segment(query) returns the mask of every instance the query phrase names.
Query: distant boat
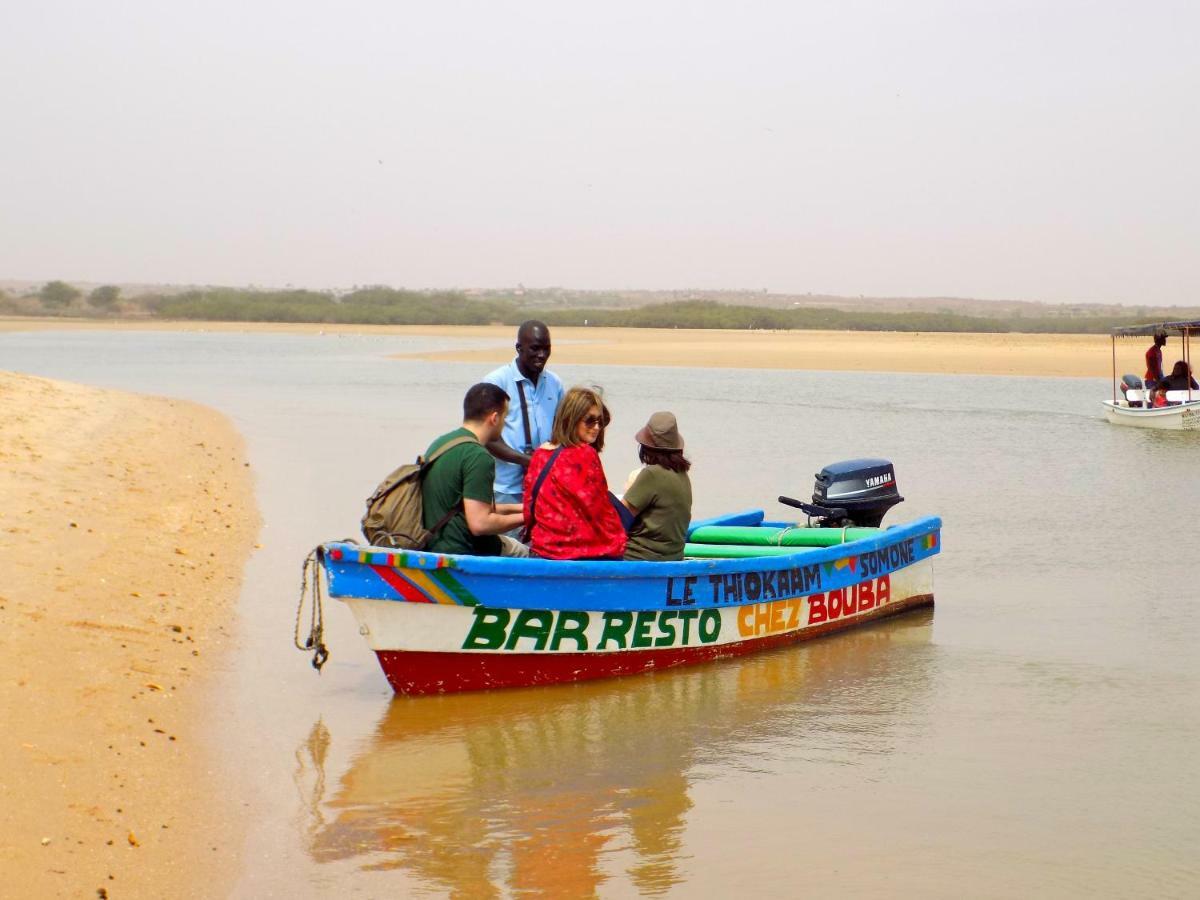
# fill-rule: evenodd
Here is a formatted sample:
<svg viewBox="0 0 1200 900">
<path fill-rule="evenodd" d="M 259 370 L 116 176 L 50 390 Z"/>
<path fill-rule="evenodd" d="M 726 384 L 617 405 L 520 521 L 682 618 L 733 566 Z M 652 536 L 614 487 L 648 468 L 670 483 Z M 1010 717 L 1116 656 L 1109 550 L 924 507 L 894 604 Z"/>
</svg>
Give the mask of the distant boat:
<svg viewBox="0 0 1200 900">
<path fill-rule="evenodd" d="M 755 510 L 692 523 L 682 562 L 563 561 L 451 555 L 331 542 L 317 549 L 331 596 L 347 603 L 395 692 L 414 695 L 570 682 L 644 672 L 744 654 L 827 634 L 933 603 L 932 557 L 940 551 L 941 520 L 933 516 L 886 529 L 858 525 L 879 523 L 885 511 L 900 500 L 891 463 L 883 460 L 855 460 L 827 467 L 818 477 L 817 507 L 779 498 L 818 516 L 819 527 L 764 522 L 764 511 Z"/>
<path fill-rule="evenodd" d="M 1112 424 L 1159 430 L 1200 430 L 1200 392 L 1191 389 L 1167 391 L 1168 406 L 1155 408 L 1150 406 L 1148 394 L 1137 377 L 1126 376 L 1118 383 L 1116 363 L 1116 345 L 1118 337 L 1152 337 L 1157 334 L 1177 335 L 1181 338 L 1184 360 L 1190 369 L 1190 336 L 1200 333 L 1200 320 L 1184 320 L 1117 328 L 1112 329 L 1113 359 L 1112 379 L 1113 399 L 1102 401 L 1106 419 Z"/>
</svg>

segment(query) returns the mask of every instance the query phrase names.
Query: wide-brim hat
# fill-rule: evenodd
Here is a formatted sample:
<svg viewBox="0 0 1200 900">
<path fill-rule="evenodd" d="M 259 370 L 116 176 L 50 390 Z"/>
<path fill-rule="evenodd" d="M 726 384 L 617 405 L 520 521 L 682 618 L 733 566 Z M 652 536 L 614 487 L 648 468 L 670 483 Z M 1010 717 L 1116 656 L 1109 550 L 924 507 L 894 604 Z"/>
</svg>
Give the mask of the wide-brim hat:
<svg viewBox="0 0 1200 900">
<path fill-rule="evenodd" d="M 680 451 L 684 449 L 684 441 L 678 430 L 677 420 L 673 413 L 665 411 L 652 413 L 647 423 L 635 436 L 635 440 L 640 444 L 651 448 L 672 451 Z"/>
</svg>

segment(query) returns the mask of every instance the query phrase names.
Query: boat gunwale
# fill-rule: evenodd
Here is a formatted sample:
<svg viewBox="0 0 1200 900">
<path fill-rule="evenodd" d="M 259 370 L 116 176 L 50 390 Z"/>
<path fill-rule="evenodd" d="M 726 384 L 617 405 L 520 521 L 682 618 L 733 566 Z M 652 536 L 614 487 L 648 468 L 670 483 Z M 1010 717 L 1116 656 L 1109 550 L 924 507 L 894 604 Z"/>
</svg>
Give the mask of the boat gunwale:
<svg viewBox="0 0 1200 900">
<path fill-rule="evenodd" d="M 343 541 L 328 542 L 321 545 L 327 557 L 326 566 L 375 565 L 404 570 L 433 571 L 446 568 L 466 574 L 512 578 L 544 578 L 617 581 L 650 578 L 658 579 L 701 575 L 717 575 L 792 569 L 798 565 L 818 565 L 883 549 L 901 542 L 941 532 L 942 520 L 936 516 L 927 516 L 885 529 L 876 535 L 824 548 L 799 547 L 791 554 L 730 559 L 688 559 L 676 561 L 581 561 L 446 554 L 365 546 Z M 698 522 L 695 526 L 756 514 L 762 522 L 762 510 L 755 510 Z M 940 539 L 932 555 L 940 552 Z M 359 561 L 364 552 L 369 559 Z"/>
</svg>

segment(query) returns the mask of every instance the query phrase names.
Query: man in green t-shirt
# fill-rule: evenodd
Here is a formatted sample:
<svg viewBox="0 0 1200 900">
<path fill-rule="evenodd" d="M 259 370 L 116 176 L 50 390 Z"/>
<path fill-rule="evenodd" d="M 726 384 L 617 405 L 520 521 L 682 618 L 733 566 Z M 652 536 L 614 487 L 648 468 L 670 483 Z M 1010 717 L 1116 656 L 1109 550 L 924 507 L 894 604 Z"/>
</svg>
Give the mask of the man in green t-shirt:
<svg viewBox="0 0 1200 900">
<path fill-rule="evenodd" d="M 501 534 L 523 524 L 523 510 L 520 504 L 495 504 L 493 497 L 495 462 L 484 445 L 499 439 L 504 425 L 509 398 L 503 389 L 490 383 L 478 383 L 469 388 L 464 399 L 464 419 L 462 427 L 439 437 L 427 448 L 426 458 L 452 439 L 469 439 L 447 451 L 428 468 L 422 483 L 423 525 L 430 530 L 453 509 L 458 510 L 434 537 L 426 549 L 432 552 L 492 556 L 528 556 L 528 549 L 517 541 Z"/>
</svg>

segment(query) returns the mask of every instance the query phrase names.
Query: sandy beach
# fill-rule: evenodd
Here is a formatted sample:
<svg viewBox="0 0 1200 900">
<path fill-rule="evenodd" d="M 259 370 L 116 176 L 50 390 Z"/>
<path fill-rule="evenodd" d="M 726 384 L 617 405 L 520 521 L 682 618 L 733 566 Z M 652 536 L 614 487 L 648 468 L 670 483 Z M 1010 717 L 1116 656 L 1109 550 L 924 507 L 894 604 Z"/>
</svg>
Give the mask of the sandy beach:
<svg viewBox="0 0 1200 900">
<path fill-rule="evenodd" d="M 238 801 L 214 775 L 203 735 L 212 679 L 229 639 L 241 574 L 257 533 L 258 517 L 241 440 L 228 422 L 214 411 L 189 403 L 114 392 L 0 372 L 0 499 L 0 628 L 5 636 L 0 661 L 0 702 L 5 727 L 0 745 L 0 869 L 4 874 L 3 895 L 17 897 L 148 897 L 221 896 L 236 874 L 240 840 Z"/>
<path fill-rule="evenodd" d="M 742 331 L 687 329 L 638 329 L 554 327 L 554 363 L 588 365 L 634 365 L 999 375 L 1054 377 L 1108 377 L 1112 370 L 1111 340 L 1107 335 L 794 331 Z M 307 324 L 73 320 L 0 318 L 0 331 L 64 329 L 297 333 L 334 336 L 344 334 L 386 334 L 496 340 L 496 346 L 424 354 L 420 357 L 494 365 L 511 359 L 515 328 L 508 326 L 372 326 Z M 1118 341 L 1118 371 L 1141 373 L 1145 345 L 1137 338 Z"/>
</svg>

